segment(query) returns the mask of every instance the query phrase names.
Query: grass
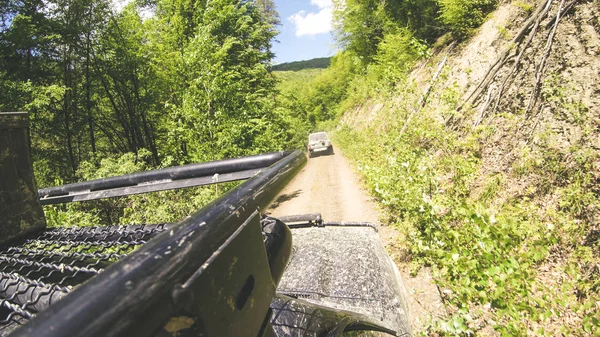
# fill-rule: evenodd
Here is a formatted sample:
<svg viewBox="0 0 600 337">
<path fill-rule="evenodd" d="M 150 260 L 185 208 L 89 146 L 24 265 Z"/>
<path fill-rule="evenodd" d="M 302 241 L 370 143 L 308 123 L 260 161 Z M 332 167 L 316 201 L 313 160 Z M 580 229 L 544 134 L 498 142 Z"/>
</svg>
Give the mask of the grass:
<svg viewBox="0 0 600 337">
<path fill-rule="evenodd" d="M 600 267 L 600 233 L 596 218 L 600 206 L 598 182 L 599 153 L 584 145 L 561 147 L 556 143 L 557 137 L 551 130 L 540 127 L 537 143 L 523 149 L 507 170 L 499 171 L 484 169 L 495 159 L 486 157 L 484 149 L 495 144 L 487 141 L 494 132 L 506 132 L 492 125 L 483 125 L 473 130 L 462 133 L 448 129 L 435 118 L 440 109 L 425 108 L 401 135 L 399 125 L 404 125 L 407 112 L 388 103 L 370 127 L 359 132 L 347 127 L 340 127 L 334 136 L 346 155 L 354 162 L 372 194 L 385 209 L 388 222 L 396 227 L 404 237 L 414 266 L 431 266 L 450 313 L 446 318 L 433 321 L 423 334 L 464 335 L 483 333 L 489 326 L 502 335 L 600 335 L 600 282 L 598 278 Z M 455 97 L 455 88 L 448 88 L 439 97 Z M 399 100 L 411 100 L 411 94 L 398 92 Z M 446 103 L 450 110 L 454 100 L 450 99 Z M 573 120 L 578 124 L 584 116 Z"/>
</svg>

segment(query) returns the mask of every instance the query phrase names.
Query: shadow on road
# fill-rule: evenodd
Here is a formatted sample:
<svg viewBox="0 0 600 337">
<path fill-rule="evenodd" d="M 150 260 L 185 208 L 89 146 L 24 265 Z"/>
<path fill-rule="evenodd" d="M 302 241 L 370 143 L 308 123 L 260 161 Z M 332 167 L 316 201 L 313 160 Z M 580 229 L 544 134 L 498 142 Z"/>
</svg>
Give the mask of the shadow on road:
<svg viewBox="0 0 600 337">
<path fill-rule="evenodd" d="M 280 205 L 283 203 L 293 199 L 297 197 L 302 193 L 302 189 L 298 189 L 298 190 L 285 194 L 280 195 L 272 204 L 269 208 L 270 209 L 275 209 Z"/>
</svg>

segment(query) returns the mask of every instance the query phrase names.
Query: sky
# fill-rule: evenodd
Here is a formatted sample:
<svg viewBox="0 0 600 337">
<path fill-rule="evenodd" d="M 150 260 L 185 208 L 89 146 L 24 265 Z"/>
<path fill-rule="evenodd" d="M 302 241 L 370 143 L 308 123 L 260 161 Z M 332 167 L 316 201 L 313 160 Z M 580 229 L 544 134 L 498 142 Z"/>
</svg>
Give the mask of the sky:
<svg viewBox="0 0 600 337">
<path fill-rule="evenodd" d="M 274 42 L 272 50 L 276 55 L 274 62 L 275 64 L 302 60 L 306 60 L 314 58 L 332 56 L 336 50 L 335 43 L 332 34 L 332 19 L 333 5 L 331 0 L 274 0 L 280 16 L 281 26 L 278 26 L 280 33 L 276 38 L 279 42 Z"/>
</svg>

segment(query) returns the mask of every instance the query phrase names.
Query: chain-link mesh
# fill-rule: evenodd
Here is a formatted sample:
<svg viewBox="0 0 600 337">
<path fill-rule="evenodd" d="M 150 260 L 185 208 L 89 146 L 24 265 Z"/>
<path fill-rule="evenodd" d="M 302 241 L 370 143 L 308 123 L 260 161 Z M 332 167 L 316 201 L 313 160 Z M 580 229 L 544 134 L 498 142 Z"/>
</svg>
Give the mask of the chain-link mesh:
<svg viewBox="0 0 600 337">
<path fill-rule="evenodd" d="M 108 266 L 142 245 L 152 237 L 168 228 L 166 224 L 148 225 L 60 228 L 47 229 L 37 235 L 0 249 L 0 336 L 5 336 L 68 293 L 75 287 L 101 272 Z"/>
</svg>

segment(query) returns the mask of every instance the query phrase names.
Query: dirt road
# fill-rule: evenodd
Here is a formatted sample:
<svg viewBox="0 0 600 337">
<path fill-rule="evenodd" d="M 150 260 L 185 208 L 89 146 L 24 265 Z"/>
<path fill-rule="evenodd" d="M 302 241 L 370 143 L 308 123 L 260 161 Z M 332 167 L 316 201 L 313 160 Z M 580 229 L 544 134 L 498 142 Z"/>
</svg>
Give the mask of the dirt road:
<svg viewBox="0 0 600 337">
<path fill-rule="evenodd" d="M 278 196 L 267 212 L 274 216 L 314 213 L 321 213 L 324 221 L 363 221 L 378 224 L 380 216 L 375 203 L 360 186 L 359 182 L 350 165 L 338 149 L 334 155 L 325 155 L 309 159 L 306 165 Z M 414 334 L 423 330 L 428 320 L 433 316 L 445 316 L 444 307 L 437 288 L 433 282 L 430 270 L 423 267 L 416 276 L 410 276 L 408 264 L 396 261 L 401 274 L 409 299 L 409 304 Z M 396 230 L 383 224 L 380 228 L 379 232 L 382 242 L 394 260 L 398 249 L 398 234 Z"/>
<path fill-rule="evenodd" d="M 338 149 L 334 155 L 323 155 L 318 157 L 310 158 L 305 166 L 281 193 L 272 205 L 268 212 L 275 216 L 311 213 L 321 213 L 325 221 L 365 221 L 377 223 L 379 215 L 374 204 L 362 190 L 350 166 Z"/>
</svg>

